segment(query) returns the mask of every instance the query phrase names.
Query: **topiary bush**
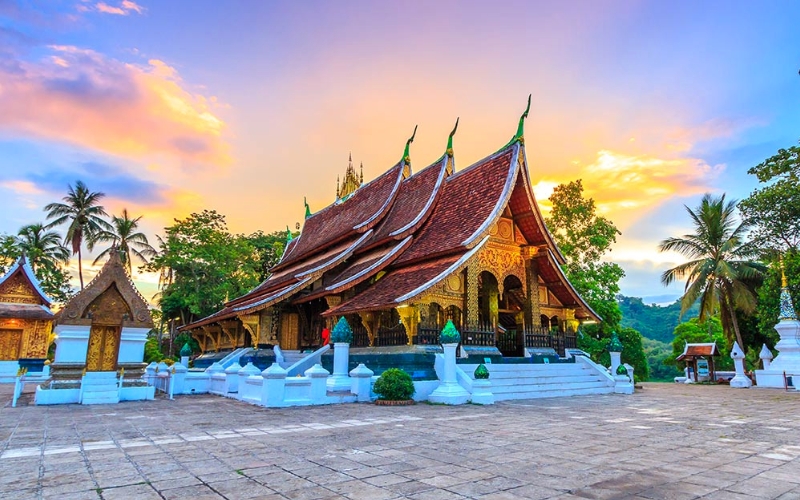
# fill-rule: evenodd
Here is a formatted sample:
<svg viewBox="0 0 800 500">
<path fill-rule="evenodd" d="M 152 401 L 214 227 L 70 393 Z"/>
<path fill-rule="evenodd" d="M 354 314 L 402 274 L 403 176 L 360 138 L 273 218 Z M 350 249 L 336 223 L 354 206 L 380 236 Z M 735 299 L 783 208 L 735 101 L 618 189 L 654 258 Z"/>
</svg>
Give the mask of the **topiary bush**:
<svg viewBox="0 0 800 500">
<path fill-rule="evenodd" d="M 403 401 L 411 399 L 416 391 L 410 375 L 401 369 L 395 368 L 390 368 L 383 373 L 374 384 L 373 391 L 378 395 L 380 400 Z"/>
</svg>

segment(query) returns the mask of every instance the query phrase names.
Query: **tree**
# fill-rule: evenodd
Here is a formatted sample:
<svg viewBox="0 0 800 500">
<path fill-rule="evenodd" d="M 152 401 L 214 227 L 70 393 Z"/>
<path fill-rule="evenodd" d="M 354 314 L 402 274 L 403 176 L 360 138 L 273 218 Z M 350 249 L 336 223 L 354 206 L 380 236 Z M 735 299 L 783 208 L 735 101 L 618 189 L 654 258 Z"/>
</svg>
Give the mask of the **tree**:
<svg viewBox="0 0 800 500">
<path fill-rule="evenodd" d="M 254 246 L 258 254 L 259 266 L 259 280 L 263 282 L 270 274 L 269 270 L 277 264 L 282 255 L 287 237 L 286 231 L 275 231 L 266 235 L 263 231 L 258 231 L 247 237 L 248 241 Z"/>
<path fill-rule="evenodd" d="M 746 244 L 745 236 L 748 226 L 745 222 L 737 222 L 735 215 L 736 202 L 732 200 L 726 203 L 724 194 L 718 198 L 706 193 L 696 210 L 685 207 L 694 224 L 694 233 L 665 239 L 659 245 L 659 251 L 675 251 L 692 260 L 665 271 L 660 279 L 666 287 L 678 279 L 686 278 L 685 292 L 681 299 L 681 313 L 686 312 L 696 301 L 700 300 L 699 320 L 704 321 L 715 314 L 720 313 L 723 330 L 731 346 L 734 337 L 742 349 L 747 349 L 741 335 L 736 314 L 737 308 L 749 313 L 753 311 L 756 305 L 755 282 L 761 278 L 766 266 L 749 259 L 753 256 L 753 248 Z"/>
<path fill-rule="evenodd" d="M 748 173 L 757 177 L 759 182 L 766 185 L 753 191 L 750 196 L 739 204 L 744 219 L 752 228 L 753 241 L 762 249 L 797 252 L 800 246 L 800 147 L 795 146 L 788 149 L 780 149 L 776 155 L 749 169 Z"/>
<path fill-rule="evenodd" d="M 583 335 L 579 337 L 579 346 L 591 354 L 596 361 L 607 362 L 606 346 L 613 330 L 617 331 L 623 346 L 622 360 L 634 366 L 637 379 L 646 380 L 649 372 L 639 332 L 631 328 L 621 328 L 620 323 L 622 317 L 617 298 L 619 291 L 619 281 L 625 274 L 619 265 L 601 260 L 610 250 L 620 232 L 611 221 L 597 214 L 595 203 L 592 198 L 584 198 L 582 181 L 578 180 L 557 186 L 549 199 L 552 204 L 552 209 L 546 223 L 567 262 L 563 267 L 566 276 L 583 298 L 604 319 L 601 324 L 582 327 Z"/>
<path fill-rule="evenodd" d="M 67 196 L 63 197 L 64 203 L 51 203 L 45 206 L 44 210 L 48 212 L 47 219 L 55 219 L 46 227 L 51 228 L 65 223 L 69 223 L 64 241 L 71 243 L 72 253 L 78 255 L 78 266 L 81 289 L 85 288 L 82 272 L 82 254 L 81 249 L 85 239 L 88 250 L 92 249 L 94 242 L 93 237 L 103 230 L 111 230 L 109 224 L 103 219 L 107 214 L 102 206 L 97 203 L 106 195 L 101 192 L 91 192 L 82 181 L 77 180 L 74 188 L 69 184 Z"/>
<path fill-rule="evenodd" d="M 69 250 L 61 244 L 61 238 L 59 234 L 54 231 L 48 231 L 44 225 L 40 223 L 27 225 L 22 227 L 19 231 L 14 245 L 18 251 L 18 254 L 25 254 L 34 270 L 44 267 L 55 268 L 62 264 L 68 263 L 69 259 Z"/>
<path fill-rule="evenodd" d="M 65 267 L 69 259 L 69 250 L 62 245 L 60 236 L 52 231 L 47 231 L 44 225 L 39 223 L 25 226 L 20 229 L 17 236 L 4 235 L 0 237 L 0 272 L 7 272 L 9 266 L 21 256 L 25 254 L 44 292 L 51 298 L 57 302 L 64 303 L 72 296 L 73 292 L 69 284 L 70 276 Z"/>
<path fill-rule="evenodd" d="M 171 326 L 178 317 L 183 325 L 206 316 L 220 309 L 227 298 L 235 298 L 252 289 L 259 281 L 259 262 L 256 250 L 244 235 L 233 235 L 228 231 L 224 216 L 214 211 L 205 210 L 200 213 L 194 213 L 183 220 L 176 219 L 174 225 L 165 228 L 166 237 L 160 240 L 158 252 L 145 267 L 148 271 L 160 272 L 164 279 L 161 284 L 159 303 L 163 317 Z"/>
<path fill-rule="evenodd" d="M 674 330 L 674 338 L 672 342 L 672 356 L 668 363 L 681 369 L 683 368 L 676 359 L 684 350 L 686 343 L 703 343 L 716 342 L 717 346 L 721 353 L 719 357 L 714 359 L 715 367 L 719 370 L 728 370 L 733 369 L 733 361 L 728 354 L 732 345 L 725 337 L 720 320 L 716 317 L 710 317 L 703 321 L 698 318 L 693 318 L 676 326 Z"/>
<path fill-rule="evenodd" d="M 108 256 L 115 248 L 119 253 L 120 257 L 128 272 L 132 276 L 132 255 L 140 259 L 146 265 L 149 258 L 156 255 L 156 250 L 149 244 L 145 234 L 137 231 L 139 222 L 142 216 L 131 219 L 128 214 L 127 209 L 123 209 L 121 217 L 112 216 L 111 223 L 111 230 L 103 229 L 94 238 L 95 242 L 112 242 L 111 246 L 98 255 L 93 264 Z"/>
</svg>

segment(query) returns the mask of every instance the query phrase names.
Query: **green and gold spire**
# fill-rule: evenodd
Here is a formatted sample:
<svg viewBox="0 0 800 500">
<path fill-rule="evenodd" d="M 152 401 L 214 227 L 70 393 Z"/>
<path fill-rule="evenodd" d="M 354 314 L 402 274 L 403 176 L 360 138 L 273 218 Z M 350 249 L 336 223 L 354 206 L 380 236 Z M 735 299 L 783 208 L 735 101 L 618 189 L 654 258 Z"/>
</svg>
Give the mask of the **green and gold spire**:
<svg viewBox="0 0 800 500">
<path fill-rule="evenodd" d="M 520 117 L 517 131 L 514 137 L 511 142 L 518 141 L 524 144 L 524 121 L 528 116 L 530 108 L 531 102 L 531 94 L 529 94 L 527 105 L 526 109 Z"/>
<path fill-rule="evenodd" d="M 453 137 L 457 130 L 459 122 L 459 118 L 456 119 L 455 125 L 448 138 L 447 146 L 445 154 L 447 163 L 446 166 L 446 175 L 452 175 L 455 171 L 454 159 L 453 144 Z"/>
<path fill-rule="evenodd" d="M 412 136 L 407 140 L 402 159 L 403 164 L 404 162 L 403 177 L 406 178 L 411 175 L 410 164 L 411 166 L 410 151 L 410 145 L 414 140 L 418 126 L 416 124 Z"/>
<path fill-rule="evenodd" d="M 337 180 L 337 200 L 340 199 L 344 200 L 354 193 L 359 188 L 363 182 L 363 163 L 362 166 L 362 176 L 360 180 L 354 169 L 352 161 L 352 153 L 349 154 L 348 166 L 340 188 L 339 187 L 338 177 Z"/>
<path fill-rule="evenodd" d="M 292 241 L 293 237 L 288 225 L 286 227 L 287 232 L 286 243 L 287 246 Z"/>
</svg>

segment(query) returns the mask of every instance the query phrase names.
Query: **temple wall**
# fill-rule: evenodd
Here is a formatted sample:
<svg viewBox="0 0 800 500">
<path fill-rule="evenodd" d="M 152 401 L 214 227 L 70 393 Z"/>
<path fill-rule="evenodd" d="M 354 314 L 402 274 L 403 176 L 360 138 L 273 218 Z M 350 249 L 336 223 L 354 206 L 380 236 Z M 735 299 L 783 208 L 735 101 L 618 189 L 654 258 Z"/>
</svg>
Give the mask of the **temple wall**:
<svg viewBox="0 0 800 500">
<path fill-rule="evenodd" d="M 11 360 L 11 354 L 17 353 L 15 359 L 26 358 L 44 359 L 47 355 L 53 321 L 47 320 L 34 320 L 9 318 L 0 320 L 0 329 L 7 332 L 4 338 L 0 338 L 0 360 Z M 10 332 L 22 332 L 12 336 Z"/>
</svg>

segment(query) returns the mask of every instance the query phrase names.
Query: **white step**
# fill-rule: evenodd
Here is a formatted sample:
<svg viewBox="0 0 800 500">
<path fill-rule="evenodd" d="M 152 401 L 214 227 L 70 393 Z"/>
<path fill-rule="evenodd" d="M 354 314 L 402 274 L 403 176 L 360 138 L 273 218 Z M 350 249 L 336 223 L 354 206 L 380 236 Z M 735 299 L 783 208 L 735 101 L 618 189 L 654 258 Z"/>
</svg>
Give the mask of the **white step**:
<svg viewBox="0 0 800 500">
<path fill-rule="evenodd" d="M 613 393 L 614 389 L 608 378 L 590 366 L 582 363 L 555 363 L 553 364 L 494 364 L 486 365 L 490 373 L 491 390 L 497 400 L 523 399 L 580 395 Z M 459 365 L 470 377 L 474 377 L 474 371 L 477 365 Z"/>
</svg>

